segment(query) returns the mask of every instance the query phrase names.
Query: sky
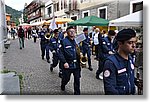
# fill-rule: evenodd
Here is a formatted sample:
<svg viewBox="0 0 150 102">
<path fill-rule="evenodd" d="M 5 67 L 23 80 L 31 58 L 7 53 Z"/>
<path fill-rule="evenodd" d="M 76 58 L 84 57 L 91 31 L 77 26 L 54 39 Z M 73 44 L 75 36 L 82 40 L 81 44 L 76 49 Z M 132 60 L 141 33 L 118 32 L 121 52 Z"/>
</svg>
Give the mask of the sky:
<svg viewBox="0 0 150 102">
<path fill-rule="evenodd" d="M 34 0 L 5 0 L 5 4 L 13 8 L 13 9 L 20 10 L 24 9 L 24 7 L 25 3 L 29 4 L 30 3 Z"/>
</svg>

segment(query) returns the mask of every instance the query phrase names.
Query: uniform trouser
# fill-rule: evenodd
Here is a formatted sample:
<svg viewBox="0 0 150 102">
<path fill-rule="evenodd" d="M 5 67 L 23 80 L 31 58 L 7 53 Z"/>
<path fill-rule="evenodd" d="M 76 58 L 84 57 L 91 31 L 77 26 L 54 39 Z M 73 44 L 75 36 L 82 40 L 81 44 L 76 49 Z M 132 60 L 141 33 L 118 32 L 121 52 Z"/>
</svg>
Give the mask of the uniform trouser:
<svg viewBox="0 0 150 102">
<path fill-rule="evenodd" d="M 49 54 L 50 48 L 48 44 L 46 44 L 46 59 L 49 60 L 50 58 Z"/>
<path fill-rule="evenodd" d="M 83 50 L 83 56 L 87 55 L 85 54 L 87 53 L 88 60 L 88 64 L 90 68 L 91 66 L 91 53 L 90 49 L 86 50 Z"/>
<path fill-rule="evenodd" d="M 99 61 L 98 66 L 98 68 L 96 72 L 96 75 L 99 76 L 101 72 L 102 74 L 103 70 L 103 60 L 101 59 L 99 59 L 98 63 Z"/>
<path fill-rule="evenodd" d="M 97 62 L 99 62 L 98 66 L 98 70 L 96 71 L 96 75 L 98 75 L 103 72 L 103 65 L 105 60 L 108 56 L 108 54 L 104 54 L 98 53 L 100 54 L 99 61 Z"/>
<path fill-rule="evenodd" d="M 60 61 L 59 60 L 59 59 L 58 55 L 55 54 L 57 53 L 53 54 L 52 65 L 53 68 L 57 66 L 59 62 L 59 73 L 60 72 L 62 72 L 62 66 Z"/>
<path fill-rule="evenodd" d="M 61 85 L 64 86 L 68 84 L 66 83 L 68 83 L 70 79 L 71 73 L 73 73 L 74 77 L 74 94 L 76 95 L 80 95 L 80 81 L 81 73 L 80 75 L 81 70 L 79 69 L 64 69 L 63 67 L 62 72 L 62 78 Z"/>
<path fill-rule="evenodd" d="M 24 37 L 20 38 L 19 36 L 19 44 L 21 49 L 23 47 L 24 49 Z"/>
<path fill-rule="evenodd" d="M 100 45 L 95 45 L 95 53 L 97 59 L 98 57 L 98 46 Z"/>
<path fill-rule="evenodd" d="M 92 54 L 93 56 L 94 48 L 94 43 L 92 43 Z"/>
<path fill-rule="evenodd" d="M 42 43 L 40 43 L 41 47 L 42 56 L 41 54 L 42 58 L 44 58 L 45 54 L 46 44 Z"/>
<path fill-rule="evenodd" d="M 34 37 L 34 43 L 36 43 L 37 36 L 36 38 L 34 35 L 33 39 Z"/>
</svg>

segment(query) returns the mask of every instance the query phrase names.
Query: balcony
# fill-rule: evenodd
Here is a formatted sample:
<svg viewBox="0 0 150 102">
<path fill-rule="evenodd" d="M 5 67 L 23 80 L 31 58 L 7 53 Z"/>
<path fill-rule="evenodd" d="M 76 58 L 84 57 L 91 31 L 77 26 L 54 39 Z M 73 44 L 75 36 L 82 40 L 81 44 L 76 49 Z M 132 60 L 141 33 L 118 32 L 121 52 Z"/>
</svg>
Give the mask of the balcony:
<svg viewBox="0 0 150 102">
<path fill-rule="evenodd" d="M 28 15 L 32 13 L 40 8 L 44 7 L 44 5 L 42 5 L 35 3 L 37 4 L 34 4 L 30 6 L 26 9 L 26 14 L 28 14 Z"/>
<path fill-rule="evenodd" d="M 42 17 L 42 13 L 39 13 L 34 16 L 29 16 L 28 18 L 28 22 L 29 22 L 40 17 Z"/>
</svg>

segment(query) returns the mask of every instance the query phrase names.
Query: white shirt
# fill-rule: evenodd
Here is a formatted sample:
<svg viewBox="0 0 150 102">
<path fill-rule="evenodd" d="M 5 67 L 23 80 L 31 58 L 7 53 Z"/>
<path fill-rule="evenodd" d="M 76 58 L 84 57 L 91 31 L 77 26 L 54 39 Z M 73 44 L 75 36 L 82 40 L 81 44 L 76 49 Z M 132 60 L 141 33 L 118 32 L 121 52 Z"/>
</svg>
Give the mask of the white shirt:
<svg viewBox="0 0 150 102">
<path fill-rule="evenodd" d="M 99 43 L 98 38 L 99 32 L 97 32 L 96 34 L 95 32 L 94 41 L 94 45 L 98 45 Z"/>
</svg>

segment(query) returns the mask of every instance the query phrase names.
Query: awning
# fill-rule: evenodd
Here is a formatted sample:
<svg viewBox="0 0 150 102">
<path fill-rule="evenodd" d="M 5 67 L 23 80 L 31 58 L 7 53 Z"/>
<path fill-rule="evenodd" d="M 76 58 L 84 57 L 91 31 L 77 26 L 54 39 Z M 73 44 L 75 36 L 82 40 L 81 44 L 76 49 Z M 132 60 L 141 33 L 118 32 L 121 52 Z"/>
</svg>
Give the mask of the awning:
<svg viewBox="0 0 150 102">
<path fill-rule="evenodd" d="M 36 26 L 43 25 L 45 21 L 40 21 L 42 22 L 35 22 L 29 25 L 33 26 Z"/>
<path fill-rule="evenodd" d="M 143 11 L 139 11 L 134 13 L 133 13 L 119 18 L 114 20 L 109 21 L 109 26 L 142 26 L 143 24 Z"/>
<path fill-rule="evenodd" d="M 55 18 L 56 25 L 57 24 L 62 24 L 74 21 L 70 18 Z M 49 23 L 53 20 L 47 20 L 49 21 L 45 21 L 44 24 L 51 24 Z"/>
<path fill-rule="evenodd" d="M 108 26 L 109 22 L 110 21 L 102 18 L 100 18 L 96 16 L 88 16 L 84 18 L 81 18 L 81 19 L 68 23 L 69 25 L 78 26 L 76 25 L 83 26 Z"/>
</svg>

